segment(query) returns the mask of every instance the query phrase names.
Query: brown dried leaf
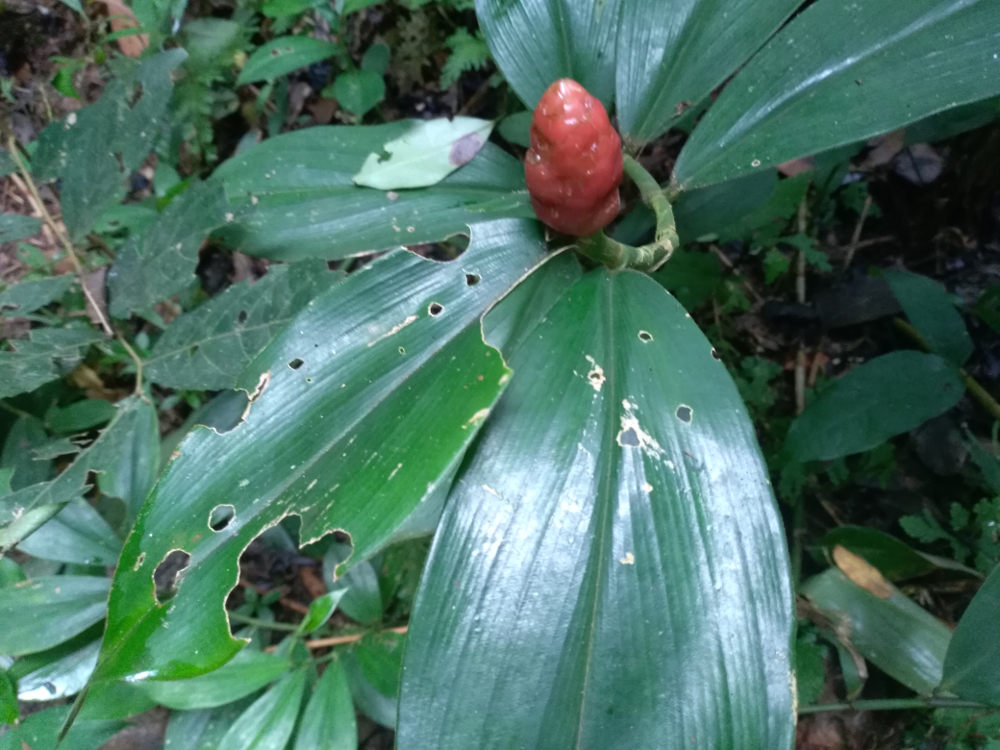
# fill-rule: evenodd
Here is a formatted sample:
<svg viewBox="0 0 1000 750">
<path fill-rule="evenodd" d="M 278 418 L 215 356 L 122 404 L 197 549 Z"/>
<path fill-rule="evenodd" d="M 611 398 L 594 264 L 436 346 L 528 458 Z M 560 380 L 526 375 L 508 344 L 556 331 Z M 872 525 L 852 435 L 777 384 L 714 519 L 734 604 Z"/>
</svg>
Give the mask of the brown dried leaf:
<svg viewBox="0 0 1000 750">
<path fill-rule="evenodd" d="M 861 557 L 851 552 L 840 545 L 836 545 L 833 550 L 833 559 L 838 568 L 853 582 L 879 598 L 886 599 L 892 597 L 892 588 L 880 571 Z"/>
</svg>

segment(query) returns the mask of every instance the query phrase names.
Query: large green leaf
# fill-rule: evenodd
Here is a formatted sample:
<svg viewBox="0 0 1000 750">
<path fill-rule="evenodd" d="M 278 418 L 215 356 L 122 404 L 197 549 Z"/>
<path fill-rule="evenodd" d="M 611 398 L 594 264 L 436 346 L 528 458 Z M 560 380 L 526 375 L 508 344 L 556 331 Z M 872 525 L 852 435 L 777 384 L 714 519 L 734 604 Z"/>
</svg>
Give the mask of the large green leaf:
<svg viewBox="0 0 1000 750">
<path fill-rule="evenodd" d="M 14 656 L 40 651 L 70 639 L 104 617 L 110 580 L 104 577 L 61 575 L 31 580 L 0 589 L 0 621 L 4 622 L 0 635 L 0 653 Z"/>
<path fill-rule="evenodd" d="M 375 250 L 437 240 L 466 231 L 469 223 L 499 216 L 534 217 L 528 201 L 521 164 L 497 147 L 487 143 L 475 159 L 434 186 L 417 190 L 384 191 L 355 186 L 352 179 L 371 153 L 380 153 L 384 144 L 401 137 L 416 123 L 404 121 L 369 127 L 330 126 L 310 128 L 272 138 L 224 164 L 215 174 L 233 203 L 234 222 L 223 229 L 223 236 L 245 253 L 283 260 L 294 260 L 306 257 L 333 259 Z"/>
<path fill-rule="evenodd" d="M 963 396 L 964 386 L 956 368 L 939 356 L 912 351 L 898 351 L 875 358 L 852 370 L 821 393 L 792 424 L 787 434 L 786 446 L 797 461 L 829 460 L 871 449 L 898 434 L 914 429 L 925 421 L 953 407 Z"/>
<path fill-rule="evenodd" d="M 636 141 L 644 142 L 659 136 L 691 106 L 701 101 L 757 50 L 782 22 L 801 4 L 800 0 L 726 0 L 720 3 L 709 0 L 677 0 L 667 3 L 644 0 L 626 0 L 618 35 L 616 89 L 616 106 L 622 133 Z"/>
<path fill-rule="evenodd" d="M 239 554 L 257 535 L 287 515 L 300 514 L 303 542 L 340 528 L 352 537 L 355 559 L 363 559 L 378 549 L 450 472 L 503 388 L 508 372 L 496 352 L 483 344 L 478 321 L 483 310 L 541 258 L 544 247 L 537 221 L 504 221 L 475 225 L 469 251 L 454 263 L 436 263 L 400 250 L 368 265 L 315 299 L 244 373 L 242 386 L 259 389 L 243 424 L 222 435 L 204 428 L 191 431 L 148 499 L 118 564 L 100 673 L 111 678 L 137 673 L 169 679 L 192 676 L 220 665 L 241 646 L 230 634 L 222 603 L 237 580 Z M 190 554 L 190 569 L 170 603 L 155 602 L 151 573 L 173 549 Z M 232 518 L 224 528 L 208 526 L 214 509 L 232 505 Z"/>
<path fill-rule="evenodd" d="M 613 100 L 616 37 L 625 0 L 476 0 L 476 13 L 494 58 L 513 89 L 529 109 L 533 109 L 547 87 L 556 79 L 566 77 L 576 80 L 607 105 Z"/>
<path fill-rule="evenodd" d="M 309 261 L 287 266 L 272 266 L 266 276 L 255 283 L 243 282 L 233 285 L 221 294 L 173 321 L 154 346 L 145 364 L 145 373 L 150 380 L 172 387 L 211 390 L 233 388 L 240 372 L 267 344 L 311 299 L 338 279 L 342 274 L 330 272 L 323 261 Z"/>
<path fill-rule="evenodd" d="M 909 0 L 901 2 L 818 0 L 782 29 L 727 86 L 686 144 L 675 167 L 675 180 L 685 188 L 710 184 L 897 128 L 945 109 L 1000 93 L 997 51 L 1000 38 L 1000 5 L 993 0 Z"/>
<path fill-rule="evenodd" d="M 285 746 L 293 731 L 300 708 L 301 701 L 305 686 L 306 673 L 303 668 L 289 673 L 249 706 L 235 722 L 219 743 L 220 750 L 279 750 Z"/>
<path fill-rule="evenodd" d="M 9 287 L 0 292 L 0 313 L 6 316 L 19 315 L 25 315 L 41 308 L 62 297 L 74 282 L 76 277 L 72 274 L 64 274 L 31 281 L 23 281 Z"/>
<path fill-rule="evenodd" d="M 17 546 L 21 551 L 39 558 L 88 565 L 102 565 L 113 566 L 116 562 L 121 549 L 121 541 L 106 522 L 89 503 L 81 500 L 67 505 L 56 515 Z"/>
<path fill-rule="evenodd" d="M 400 703 L 399 743 L 404 747 L 668 747 L 730 747 L 790 747 L 794 722 L 790 651 L 793 611 L 783 532 L 753 430 L 732 380 L 686 312 L 659 285 L 639 273 L 597 270 L 571 287 L 531 332 L 531 316 L 520 316 L 518 347 L 503 347 L 516 373 L 453 490 L 433 545 L 410 624 Z"/>
<path fill-rule="evenodd" d="M 863 656 L 891 676 L 918 693 L 930 694 L 940 681 L 943 663 L 951 634 L 948 627 L 887 582 L 883 583 L 884 593 L 880 596 L 856 584 L 839 569 L 832 568 L 802 583 L 801 592 L 832 619 L 831 625 L 839 636 L 844 638 Z"/>
<path fill-rule="evenodd" d="M 987 579 L 965 611 L 953 635 L 944 660 L 943 677 L 940 688 L 967 699 L 1000 706 L 1000 682 L 996 677 L 1000 670 L 1000 640 L 997 636 L 1000 619 L 1000 567 L 997 567 Z"/>
</svg>

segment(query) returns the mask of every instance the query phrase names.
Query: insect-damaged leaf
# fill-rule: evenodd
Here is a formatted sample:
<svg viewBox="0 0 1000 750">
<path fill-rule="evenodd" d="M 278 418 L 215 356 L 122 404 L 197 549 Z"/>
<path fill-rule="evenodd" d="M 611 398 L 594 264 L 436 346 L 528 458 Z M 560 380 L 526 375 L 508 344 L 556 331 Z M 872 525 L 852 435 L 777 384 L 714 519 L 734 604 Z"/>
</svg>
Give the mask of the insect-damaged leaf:
<svg viewBox="0 0 1000 750">
<path fill-rule="evenodd" d="M 466 748 L 471 747 L 689 747 L 694 736 L 698 747 L 782 748 L 790 746 L 794 724 L 790 650 L 793 610 L 783 532 L 753 430 L 733 382 L 683 308 L 651 279 L 636 273 L 598 270 L 571 286 L 532 332 L 523 317 L 504 338 L 521 344 L 502 347 L 516 372 L 453 488 L 437 531 L 410 624 L 400 702 L 400 747 Z"/>
<path fill-rule="evenodd" d="M 98 675 L 104 679 L 138 673 L 169 679 L 196 675 L 222 664 L 241 647 L 230 635 L 222 604 L 236 580 L 239 554 L 260 533 L 286 515 L 300 514 L 302 540 L 312 540 L 336 528 L 351 534 L 357 560 L 377 550 L 451 471 L 503 387 L 508 372 L 496 351 L 483 344 L 479 324 L 480 313 L 541 258 L 544 247 L 536 221 L 501 221 L 473 226 L 471 248 L 454 263 L 435 263 L 401 250 L 373 262 L 316 298 L 245 371 L 241 385 L 258 393 L 243 424 L 224 434 L 197 428 L 181 443 L 176 457 L 150 495 L 120 558 L 111 598 L 109 619 Z M 168 604 L 154 601 L 152 572 L 172 549 L 190 554 L 189 570 Z M 209 525 L 216 507 L 231 506 L 227 523 Z"/>
</svg>

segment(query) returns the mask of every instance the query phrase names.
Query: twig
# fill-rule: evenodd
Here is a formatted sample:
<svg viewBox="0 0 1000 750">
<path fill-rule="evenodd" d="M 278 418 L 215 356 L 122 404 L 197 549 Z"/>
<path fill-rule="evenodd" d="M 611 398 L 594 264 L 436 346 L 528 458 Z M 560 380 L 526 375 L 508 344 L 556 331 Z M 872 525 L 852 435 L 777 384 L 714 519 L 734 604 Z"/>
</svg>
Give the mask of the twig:
<svg viewBox="0 0 1000 750">
<path fill-rule="evenodd" d="M 107 336 L 116 338 L 134 362 L 136 370 L 134 393 L 142 397 L 143 361 L 122 335 L 114 329 L 104 312 L 86 285 L 84 278 L 85 272 L 71 240 L 64 227 L 56 222 L 46 207 L 31 175 L 20 156 L 17 143 L 13 135 L 8 135 L 7 148 L 32 198 L 36 203 L 43 222 L 60 242 L 74 268 L 83 293 L 88 305 L 93 309 L 99 325 Z"/>
<path fill-rule="evenodd" d="M 872 204 L 872 198 L 870 194 L 867 194 L 857 222 L 854 229 L 849 247 L 843 265 L 845 271 L 848 269 L 859 246 L 859 242 L 861 233 Z"/>
<path fill-rule="evenodd" d="M 947 698 L 902 698 L 898 699 L 877 699 L 849 701 L 834 703 L 800 706 L 798 710 L 799 715 L 825 712 L 851 710 L 864 711 L 899 710 L 907 710 L 927 708 L 976 708 L 996 711 L 994 707 L 972 701 Z"/>
<path fill-rule="evenodd" d="M 305 641 L 304 644 L 308 649 L 318 649 L 342 645 L 349 643 L 356 642 L 373 631 L 362 632 L 344 635 L 327 637 Z M 385 633 L 390 633 L 405 634 L 408 630 L 408 626 L 400 626 L 376 632 Z"/>
</svg>

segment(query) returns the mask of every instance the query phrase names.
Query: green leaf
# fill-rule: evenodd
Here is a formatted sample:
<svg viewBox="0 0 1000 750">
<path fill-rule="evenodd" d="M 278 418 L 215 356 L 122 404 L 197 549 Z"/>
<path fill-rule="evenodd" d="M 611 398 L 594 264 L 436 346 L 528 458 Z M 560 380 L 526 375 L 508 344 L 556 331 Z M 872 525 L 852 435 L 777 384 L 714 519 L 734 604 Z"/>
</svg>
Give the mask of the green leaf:
<svg viewBox="0 0 1000 750">
<path fill-rule="evenodd" d="M 822 392 L 791 425 L 785 444 L 796 461 L 829 460 L 871 449 L 896 435 L 914 429 L 925 421 L 948 410 L 960 400 L 964 392 L 962 380 L 955 368 L 939 356 L 912 351 L 899 351 L 875 358 L 853 369 Z"/>
<path fill-rule="evenodd" d="M 18 547 L 21 551 L 42 559 L 87 565 L 98 565 L 115 566 L 122 546 L 121 541 L 100 514 L 88 503 L 82 500 L 67 504 L 63 509 L 26 539 L 19 543 Z"/>
<path fill-rule="evenodd" d="M 263 278 L 252 284 L 248 281 L 232 285 L 221 294 L 173 321 L 156 343 L 145 363 L 145 373 L 150 380 L 170 387 L 209 390 L 233 388 L 240 372 L 308 302 L 344 275 L 330 272 L 323 261 L 305 261 L 289 266 L 272 266 Z"/>
<path fill-rule="evenodd" d="M 266 16 L 273 18 L 278 18 L 299 15 L 304 11 L 316 6 L 318 0 L 268 0 L 261 7 L 261 12 Z"/>
<path fill-rule="evenodd" d="M 442 69 L 440 84 L 443 90 L 456 83 L 463 72 L 480 68 L 489 61 L 489 49 L 480 30 L 473 36 L 465 27 L 460 27 L 445 40 L 445 45 L 452 51 Z"/>
<path fill-rule="evenodd" d="M 48 479 L 51 472 L 50 462 L 36 459 L 34 452 L 36 448 L 48 442 L 48 436 L 41 421 L 27 414 L 14 421 L 7 435 L 0 458 L 0 466 L 13 470 L 13 477 L 9 479 L 10 487 L 4 487 L 0 482 L 0 496 L 9 493 L 11 489 L 16 490 Z"/>
<path fill-rule="evenodd" d="M 311 602 L 306 615 L 300 623 L 297 632 L 299 634 L 307 634 L 312 632 L 324 625 L 337 608 L 339 602 L 343 597 L 345 590 L 329 592 L 315 599 Z"/>
<path fill-rule="evenodd" d="M 763 262 L 763 266 L 766 284 L 771 284 L 778 278 L 788 271 L 791 261 L 786 255 L 776 248 L 772 248 L 764 255 Z"/>
<path fill-rule="evenodd" d="M 837 634 L 846 639 L 863 656 L 892 677 L 919 694 L 930 694 L 940 681 L 943 661 L 952 632 L 940 621 L 900 592 L 891 584 L 885 582 L 889 596 L 882 598 L 854 583 L 840 569 L 832 568 L 802 583 L 801 592 L 830 617 Z"/>
<path fill-rule="evenodd" d="M 194 748 L 201 750 L 218 750 L 220 740 L 250 704 L 250 699 L 244 699 L 217 708 L 193 711 L 173 711 L 168 725 L 164 742 L 164 750 L 190 750 Z"/>
<path fill-rule="evenodd" d="M 903 3 L 858 3 L 846 5 L 836 0 L 818 0 L 785 26 L 730 82 L 687 141 L 675 167 L 675 180 L 686 188 L 707 185 L 892 130 L 946 109 L 1000 93 L 1000 76 L 996 76 L 996 36 L 1000 28 L 1000 6 L 988 0 L 909 0 Z M 728 33 L 719 43 L 729 43 Z"/>
<path fill-rule="evenodd" d="M 338 44 L 305 36 L 284 36 L 272 40 L 257 48 L 251 55 L 237 80 L 237 86 L 262 80 L 269 81 L 298 69 L 329 58 L 335 55 L 340 48 Z"/>
<path fill-rule="evenodd" d="M 125 74 L 111 79 L 98 102 L 48 126 L 40 135 L 33 165 L 34 176 L 44 178 L 61 177 L 60 199 L 63 217 L 72 239 L 78 240 L 91 229 L 102 214 L 124 194 L 123 181 L 142 164 L 165 126 L 172 89 L 171 73 L 187 56 L 183 49 L 174 49 L 147 58 Z"/>
<path fill-rule="evenodd" d="M 217 707 L 247 696 L 277 679 L 290 669 L 288 660 L 275 654 L 244 648 L 232 659 L 218 669 L 190 679 L 161 681 L 157 680 L 139 683 L 140 689 L 158 703 L 173 709 L 185 710 Z"/>
<path fill-rule="evenodd" d="M 334 659 L 327 664 L 304 710 L 296 736 L 294 750 L 314 750 L 321 747 L 327 750 L 356 750 L 358 741 L 354 707 L 346 676 L 339 659 Z"/>
<path fill-rule="evenodd" d="M 689 0 L 667 6 L 656 2 L 626 2 L 618 33 L 616 77 L 616 104 L 622 132 L 634 141 L 645 142 L 660 136 L 690 108 L 703 100 L 745 62 L 801 3 L 796 0 L 727 0 L 723 3 Z"/>
<path fill-rule="evenodd" d="M 0 737 L 0 750 L 22 750 L 26 747 L 36 750 L 52 750 L 56 748 L 60 732 L 71 707 L 67 705 L 51 707 L 25 717 L 17 727 Z M 90 750 L 101 747 L 125 725 L 120 721 L 108 721 L 76 720 L 64 738 L 58 742 L 58 750 Z"/>
<path fill-rule="evenodd" d="M 376 73 L 381 76 L 384 75 L 388 67 L 391 53 L 388 45 L 381 42 L 375 42 L 368 47 L 364 54 L 360 63 L 360 68 L 365 71 Z"/>
<path fill-rule="evenodd" d="M 0 724 L 12 724 L 17 721 L 19 713 L 17 698 L 16 686 L 14 681 L 6 671 L 0 669 Z"/>
<path fill-rule="evenodd" d="M 677 249 L 671 256 L 669 262 L 652 276 L 675 296 L 686 309 L 691 310 L 710 300 L 722 283 L 724 276 L 718 258 L 712 253 Z"/>
<path fill-rule="evenodd" d="M 59 0 L 64 4 L 73 10 L 82 15 L 84 14 L 83 8 L 82 8 L 80 0 Z"/>
<path fill-rule="evenodd" d="M 693 735 L 703 747 L 789 747 L 794 725 L 791 667 L 792 600 L 783 532 L 753 429 L 732 380 L 684 309 L 653 281 L 638 273 L 596 270 L 581 278 L 549 311 L 530 316 L 496 310 L 507 318 L 521 317 L 503 350 L 516 373 L 454 485 L 433 545 L 411 619 L 400 702 L 398 743 L 404 747 L 638 747 L 685 747 Z M 525 684 L 541 700 L 523 700 Z"/>
<path fill-rule="evenodd" d="M 0 589 L 0 619 L 5 624 L 0 634 L 0 653 L 15 656 L 40 651 L 65 641 L 103 619 L 111 581 L 106 577 L 59 575 L 31 580 Z"/>
<path fill-rule="evenodd" d="M 1000 670 L 1000 641 L 997 637 L 997 625 L 1000 621 L 1000 567 L 996 567 L 978 591 L 963 614 L 953 635 L 944 660 L 943 678 L 939 689 L 953 693 L 961 698 L 1000 706 L 1000 688 L 996 676 Z"/>
<path fill-rule="evenodd" d="M 0 548 L 10 545 L 26 537 L 53 516 L 67 503 L 81 495 L 89 472 L 99 472 L 98 481 L 105 494 L 123 499 L 134 512 L 154 480 L 158 466 L 158 435 L 156 410 L 140 397 L 131 397 L 120 402 L 114 419 L 95 441 L 79 454 L 72 464 L 53 480 L 30 485 L 0 498 Z"/>
<path fill-rule="evenodd" d="M 819 699 L 825 684 L 826 679 L 823 656 L 824 648 L 818 644 L 809 642 L 799 638 L 796 642 L 795 652 L 796 656 L 795 663 L 797 698 L 797 705 L 801 706 L 814 703 Z"/>
<path fill-rule="evenodd" d="M 10 243 L 30 237 L 41 231 L 42 223 L 38 218 L 14 214 L 0 214 L 0 243 Z"/>
<path fill-rule="evenodd" d="M 336 569 L 351 556 L 351 546 L 334 542 L 323 557 L 323 572 L 324 580 L 334 580 L 332 590 L 342 594 L 339 604 L 340 610 L 350 618 L 361 623 L 376 622 L 382 618 L 384 607 L 378 577 L 373 565 L 367 561 L 356 564 L 344 576 L 336 577 Z"/>
<path fill-rule="evenodd" d="M 498 128 L 500 135 L 510 143 L 526 148 L 530 147 L 530 125 L 532 118 L 532 112 L 526 111 L 521 111 L 507 116 L 500 121 Z"/>
<path fill-rule="evenodd" d="M 82 399 L 64 407 L 52 407 L 46 412 L 45 421 L 49 428 L 56 434 L 60 435 L 75 434 L 101 425 L 113 418 L 116 408 L 114 404 L 102 399 Z"/>
<path fill-rule="evenodd" d="M 82 360 L 82 348 L 103 338 L 99 332 L 89 329 L 37 328 L 31 331 L 29 338 L 7 341 L 14 351 L 0 351 L 0 398 L 5 398 L 33 390 L 46 383 L 59 378 L 67 373 Z"/>
<path fill-rule="evenodd" d="M 623 0 L 525 0 L 514 2 L 507 0 L 476 0 L 476 15 L 494 58 L 512 88 L 528 108 L 533 110 L 546 88 L 558 78 L 569 77 L 579 82 L 608 107 L 614 97 L 615 59 L 616 38 L 622 17 Z"/>
<path fill-rule="evenodd" d="M 457 116 L 450 120 L 442 118 L 417 122 L 401 136 L 384 143 L 379 151 L 370 153 L 353 179 L 357 185 L 383 190 L 425 187 L 434 185 L 474 158 L 486 142 L 493 127 L 493 121 Z"/>
<path fill-rule="evenodd" d="M 957 367 L 961 367 L 972 353 L 974 347 L 962 318 L 946 290 L 936 281 L 921 275 L 890 269 L 884 276 L 907 316 L 933 352 L 940 355 Z"/>
<path fill-rule="evenodd" d="M 81 648 L 71 650 L 59 657 L 29 672 L 18 680 L 18 698 L 23 701 L 33 701 L 44 702 L 75 695 L 85 686 L 96 664 L 101 640 L 95 639 Z"/>
<path fill-rule="evenodd" d="M 437 263 L 401 250 L 380 258 L 317 297 L 246 370 L 239 385 L 256 394 L 243 423 L 225 434 L 198 428 L 190 433 L 148 499 L 124 550 L 116 572 L 100 677 L 111 678 L 142 672 L 164 679 L 187 677 L 213 669 L 231 657 L 241 644 L 231 638 L 222 605 L 237 576 L 239 555 L 256 536 L 290 513 L 300 515 L 303 545 L 337 528 L 351 535 L 355 560 L 364 560 L 388 542 L 397 528 L 446 480 L 504 386 L 508 372 L 495 351 L 483 344 L 478 321 L 482 311 L 543 257 L 544 247 L 538 222 L 506 221 L 475 225 L 469 250 L 454 263 Z M 151 574 L 172 549 L 191 554 L 190 570 L 169 604 L 154 601 L 150 581 Z M 232 505 L 229 525 L 209 527 L 213 512 Z"/>
<path fill-rule="evenodd" d="M 332 84 L 321 92 L 322 96 L 335 98 L 341 107 L 360 118 L 385 98 L 385 83 L 381 74 L 368 70 L 360 69 L 339 74 Z"/>
<path fill-rule="evenodd" d="M 157 303 L 191 286 L 196 280 L 194 273 L 197 265 L 199 249 L 209 232 L 233 218 L 218 183 L 195 183 L 170 203 L 154 224 L 139 237 L 131 238 L 118 254 L 106 278 L 110 297 L 109 311 L 114 317 L 125 318 L 132 312 L 148 312 Z"/>
<path fill-rule="evenodd" d="M 395 246 L 440 240 L 451 235 L 468 232 L 469 223 L 499 216 L 534 217 L 527 195 L 521 163 L 488 142 L 474 160 L 433 187 L 424 190 L 383 192 L 355 186 L 351 180 L 371 152 L 379 152 L 385 143 L 402 137 L 412 126 L 411 121 L 364 127 L 342 126 L 317 127 L 280 135 L 223 164 L 216 173 L 234 207 L 236 222 L 226 227 L 224 234 L 233 246 L 249 254 L 284 260 L 312 257 L 334 259 Z"/>
<path fill-rule="evenodd" d="M 366 680 L 384 696 L 395 698 L 399 691 L 400 677 L 402 666 L 402 657 L 407 636 L 389 632 L 367 635 L 358 642 L 352 652 L 354 658 Z"/>
<path fill-rule="evenodd" d="M 247 708 L 235 722 L 219 743 L 219 750 L 271 750 L 285 747 L 292 734 L 299 711 L 306 680 L 305 669 L 298 669 L 289 673 Z"/>
</svg>

